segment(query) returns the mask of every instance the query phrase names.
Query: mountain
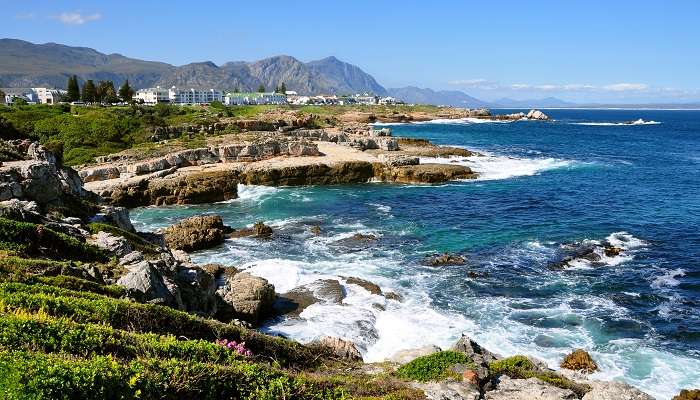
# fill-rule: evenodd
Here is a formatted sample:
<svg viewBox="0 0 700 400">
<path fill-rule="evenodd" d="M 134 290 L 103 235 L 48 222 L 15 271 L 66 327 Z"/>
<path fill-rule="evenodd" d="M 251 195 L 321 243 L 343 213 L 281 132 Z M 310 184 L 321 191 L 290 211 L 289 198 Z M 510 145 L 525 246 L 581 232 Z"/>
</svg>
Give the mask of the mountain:
<svg viewBox="0 0 700 400">
<path fill-rule="evenodd" d="M 17 87 L 43 86 L 54 87 L 62 87 L 66 85 L 68 76 L 75 74 L 84 79 L 123 81 L 128 78 L 135 87 L 151 86 L 160 76 L 173 68 L 170 64 L 133 59 L 117 54 L 104 54 L 89 48 L 81 47 L 72 47 L 53 43 L 37 44 L 15 39 L 0 39 L 0 86 Z"/>
<path fill-rule="evenodd" d="M 404 101 L 407 103 L 420 104 L 447 105 L 451 106 L 475 108 L 488 106 L 488 104 L 480 100 L 470 96 L 463 92 L 455 90 L 451 91 L 437 91 L 427 88 L 420 88 L 411 86 L 400 88 L 391 88 L 387 90 L 391 96 Z"/>
<path fill-rule="evenodd" d="M 226 90 L 238 88 L 243 91 L 254 91 L 262 84 L 268 91 L 284 83 L 287 89 L 306 94 L 349 94 L 361 92 L 369 92 L 384 96 L 388 92 L 371 76 L 358 67 L 341 61 L 334 57 L 304 63 L 290 56 L 277 56 L 253 62 L 230 62 L 219 66 L 209 61 L 177 66 L 164 63 L 139 60 L 116 54 L 107 55 L 90 48 L 67 46 L 53 43 L 37 44 L 15 39 L 0 39 L 0 87 L 20 87 L 43 86 L 64 88 L 69 75 L 76 74 L 82 82 L 87 79 L 100 80 L 113 80 L 118 86 L 127 78 L 135 88 L 149 87 L 158 85 L 165 87 L 173 86 L 201 88 L 219 88 Z"/>
<path fill-rule="evenodd" d="M 549 98 L 538 99 L 516 100 L 508 98 L 504 98 L 496 100 L 490 103 L 492 107 L 497 108 L 538 108 L 536 107 L 545 108 L 556 108 L 577 107 L 576 103 L 569 102 L 553 97 L 547 97 Z"/>
</svg>

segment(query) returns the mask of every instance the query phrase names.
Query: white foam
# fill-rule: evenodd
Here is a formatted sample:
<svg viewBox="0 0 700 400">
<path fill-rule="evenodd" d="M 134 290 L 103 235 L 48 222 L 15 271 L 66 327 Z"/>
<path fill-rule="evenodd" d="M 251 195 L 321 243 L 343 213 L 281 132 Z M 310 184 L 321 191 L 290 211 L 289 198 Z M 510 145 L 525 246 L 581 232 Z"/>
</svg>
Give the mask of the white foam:
<svg viewBox="0 0 700 400">
<path fill-rule="evenodd" d="M 662 275 L 657 277 L 651 282 L 650 287 L 656 289 L 660 289 L 666 287 L 673 287 L 677 286 L 681 283 L 677 278 L 685 276 L 685 271 L 681 268 L 676 268 L 678 269 L 671 270 Z"/>
<path fill-rule="evenodd" d="M 234 199 L 223 201 L 220 203 L 247 202 L 259 201 L 262 199 L 273 195 L 278 193 L 282 189 L 270 186 L 249 185 L 239 184 L 238 183 L 237 188 L 238 197 Z"/>
<path fill-rule="evenodd" d="M 640 118 L 640 119 L 634 121 L 626 122 L 584 122 L 570 123 L 574 125 L 593 126 L 628 126 L 651 125 L 657 125 L 662 123 L 660 122 L 651 120 L 647 121 Z"/>
<path fill-rule="evenodd" d="M 615 247 L 621 248 L 624 250 L 632 250 L 644 247 L 648 244 L 644 241 L 635 237 L 627 232 L 623 231 L 615 232 L 609 235 L 606 239 L 609 244 Z"/>
<path fill-rule="evenodd" d="M 464 165 L 470 167 L 473 171 L 478 173 L 478 180 L 498 180 L 511 178 L 521 176 L 532 176 L 545 171 L 571 167 L 577 164 L 575 161 L 553 158 L 519 158 L 493 154 L 486 152 L 482 152 L 483 156 L 437 158 L 420 157 L 420 163 L 432 163 L 455 164 Z"/>
</svg>

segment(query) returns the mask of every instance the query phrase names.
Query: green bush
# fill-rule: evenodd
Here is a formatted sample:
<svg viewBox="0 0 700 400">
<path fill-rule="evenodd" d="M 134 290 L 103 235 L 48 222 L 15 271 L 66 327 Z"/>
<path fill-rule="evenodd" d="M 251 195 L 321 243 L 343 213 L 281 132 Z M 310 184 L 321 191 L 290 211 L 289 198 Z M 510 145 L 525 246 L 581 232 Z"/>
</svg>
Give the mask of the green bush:
<svg viewBox="0 0 700 400">
<path fill-rule="evenodd" d="M 113 225 L 102 223 L 92 223 L 87 226 L 91 233 L 95 234 L 102 231 L 118 236 L 124 237 L 131 245 L 133 249 L 140 251 L 145 254 L 158 254 L 158 246 L 147 241 L 137 234 L 132 232 L 127 231 Z"/>
<path fill-rule="evenodd" d="M 423 382 L 443 379 L 450 376 L 450 368 L 457 364 L 467 364 L 473 366 L 473 362 L 466 354 L 453 351 L 441 351 L 433 354 L 417 358 L 399 368 L 396 373 L 399 377 L 406 379 L 419 381 Z"/>
<path fill-rule="evenodd" d="M 9 281 L 24 281 L 34 275 L 45 275 L 43 274 L 55 275 L 60 274 L 61 271 L 69 265 L 69 262 L 50 260 L 25 258 L 13 256 L 7 257 L 0 257 L 0 278 Z"/>
<path fill-rule="evenodd" d="M 57 275 L 55 276 L 42 276 L 33 278 L 28 282 L 34 282 L 66 289 L 77 291 L 90 292 L 114 298 L 120 298 L 125 296 L 126 292 L 125 288 L 117 285 L 103 285 L 73 276 L 61 275 Z"/>
<path fill-rule="evenodd" d="M 289 375 L 275 369 L 260 365 L 240 363 L 230 366 L 175 360 L 139 359 L 124 363 L 120 362 L 109 356 L 99 356 L 86 359 L 66 358 L 55 355 L 18 351 L 1 351 L 0 356 L 0 386 L 6 399 L 100 400 L 105 399 L 199 399 L 203 400 L 228 399 L 298 399 L 339 400 L 348 398 L 342 389 L 320 385 L 311 380 Z"/>
<path fill-rule="evenodd" d="M 591 389 L 589 385 L 581 384 L 574 382 L 563 376 L 552 371 L 542 371 L 537 369 L 530 359 L 521 355 L 518 355 L 495 361 L 489 364 L 489 372 L 493 375 L 506 375 L 514 379 L 526 379 L 534 377 L 540 380 L 551 384 L 557 387 L 571 390 L 580 398 Z"/>
<path fill-rule="evenodd" d="M 132 359 L 140 357 L 167 358 L 222 364 L 240 363 L 243 358 L 235 352 L 212 342 L 201 340 L 178 340 L 172 335 L 165 336 L 145 333 L 135 333 L 114 329 L 105 325 L 76 323 L 66 319 L 53 319 L 42 314 L 38 315 L 17 313 L 0 315 L 0 347 L 16 349 L 38 350 L 48 353 L 66 353 L 79 356 L 112 355 L 121 359 Z"/>
<path fill-rule="evenodd" d="M 21 253 L 26 256 L 41 256 L 55 259 L 89 261 L 103 260 L 105 256 L 104 252 L 96 247 L 82 242 L 68 235 L 54 231 L 41 225 L 0 218 L 0 250 L 7 250 Z"/>
<path fill-rule="evenodd" d="M 109 325 L 116 329 L 183 336 L 189 339 L 203 339 L 209 341 L 222 338 L 243 342 L 256 356 L 276 362 L 283 366 L 291 366 L 296 365 L 311 368 L 327 360 L 329 353 L 321 349 L 307 346 L 280 338 L 271 337 L 258 332 L 213 320 L 205 319 L 164 306 L 136 303 L 125 300 L 115 299 L 93 293 L 76 291 L 38 284 L 32 285 L 17 283 L 1 283 L 0 288 L 0 301 L 7 311 L 42 312 L 54 317 L 65 317 L 80 323 L 96 323 Z"/>
</svg>

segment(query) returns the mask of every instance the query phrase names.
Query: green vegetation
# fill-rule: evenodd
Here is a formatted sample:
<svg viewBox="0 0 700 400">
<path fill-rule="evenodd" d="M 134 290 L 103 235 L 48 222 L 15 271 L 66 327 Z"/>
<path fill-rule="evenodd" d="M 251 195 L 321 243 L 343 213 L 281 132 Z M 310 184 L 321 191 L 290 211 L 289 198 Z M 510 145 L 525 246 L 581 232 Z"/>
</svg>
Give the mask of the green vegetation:
<svg viewBox="0 0 700 400">
<path fill-rule="evenodd" d="M 136 233 L 126 231 L 113 225 L 102 223 L 92 223 L 87 226 L 91 233 L 95 234 L 101 231 L 115 235 L 124 237 L 130 244 L 134 250 L 140 251 L 146 255 L 153 255 L 158 254 L 159 246 L 149 242 L 144 239 Z"/>
<path fill-rule="evenodd" d="M 531 360 L 524 356 L 517 355 L 511 357 L 492 362 L 489 366 L 490 373 L 494 375 L 506 375 L 514 379 L 527 379 L 533 377 L 561 388 L 572 390 L 580 399 L 586 393 L 591 390 L 590 386 L 576 383 L 568 379 L 561 375 L 551 371 L 542 371 L 538 370 Z"/>
<path fill-rule="evenodd" d="M 135 92 L 133 88 L 129 85 L 129 82 L 127 78 L 124 83 L 120 86 L 119 91 L 119 96 L 122 101 L 128 102 L 132 101 L 133 96 Z"/>
<path fill-rule="evenodd" d="M 41 225 L 0 218 L 0 249 L 17 253 L 26 256 L 42 256 L 66 260 L 97 261 L 105 258 L 104 253 L 96 247 L 79 241 L 73 237 L 52 230 Z"/>
<path fill-rule="evenodd" d="M 67 86 L 66 101 L 70 102 L 74 102 L 80 100 L 80 90 L 76 74 L 68 78 Z"/>
<path fill-rule="evenodd" d="M 396 371 L 396 375 L 401 378 L 423 382 L 443 379 L 455 375 L 460 376 L 457 374 L 451 373 L 450 368 L 458 364 L 466 364 L 473 367 L 473 362 L 463 353 L 452 351 L 441 351 L 433 354 L 417 358 L 410 362 L 402 366 Z"/>
</svg>

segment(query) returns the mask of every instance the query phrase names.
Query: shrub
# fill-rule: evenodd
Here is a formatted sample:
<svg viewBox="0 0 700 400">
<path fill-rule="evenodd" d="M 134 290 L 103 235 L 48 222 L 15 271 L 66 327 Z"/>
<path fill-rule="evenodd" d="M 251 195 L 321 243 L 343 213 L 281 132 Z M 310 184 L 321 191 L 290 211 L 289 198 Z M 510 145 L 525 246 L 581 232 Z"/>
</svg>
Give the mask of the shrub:
<svg viewBox="0 0 700 400">
<path fill-rule="evenodd" d="M 288 375 L 275 369 L 259 365 L 241 363 L 229 366 L 174 360 L 140 359 L 122 363 L 109 356 L 99 356 L 86 359 L 65 358 L 61 356 L 19 351 L 2 351 L 0 355 L 0 385 L 3 389 L 5 398 L 14 399 L 36 398 L 73 400 L 130 399 L 199 399 L 204 400 L 227 399 L 301 399 L 338 400 L 348 398 L 341 388 L 324 386 L 305 378 Z"/>
<path fill-rule="evenodd" d="M 415 380 L 423 382 L 447 378 L 450 374 L 450 368 L 457 364 L 468 364 L 473 365 L 472 361 L 466 354 L 453 351 L 441 351 L 430 355 L 419 357 L 408 363 L 400 367 L 397 371 L 397 376 L 406 379 Z"/>
<path fill-rule="evenodd" d="M 54 231 L 41 225 L 0 218 L 0 250 L 8 250 L 18 252 L 28 256 L 44 256 L 50 258 L 69 260 L 94 261 L 105 259 L 104 252 L 98 248 L 80 241 L 75 238 L 65 234 Z"/>
<path fill-rule="evenodd" d="M 74 291 L 45 285 L 29 285 L 18 283 L 2 283 L 0 287 L 0 300 L 8 311 L 19 310 L 27 312 L 36 312 L 40 310 L 54 317 L 66 317 L 81 323 L 100 323 L 109 325 L 117 329 L 183 336 L 189 339 L 203 339 L 209 341 L 224 338 L 244 343 L 257 357 L 272 360 L 283 366 L 301 365 L 307 368 L 311 368 L 327 360 L 330 353 L 319 348 L 306 346 L 280 338 L 271 337 L 254 331 L 213 320 L 199 318 L 187 313 L 164 306 L 137 303 L 105 297 L 94 293 Z"/>
<path fill-rule="evenodd" d="M 526 379 L 534 377 L 540 380 L 551 384 L 557 387 L 571 390 L 580 398 L 591 389 L 589 385 L 576 383 L 563 376 L 552 371 L 542 371 L 537 369 L 530 359 L 521 355 L 518 355 L 495 361 L 489 364 L 489 370 L 492 375 L 506 375 L 514 379 Z"/>
<path fill-rule="evenodd" d="M 77 291 L 90 292 L 114 298 L 122 298 L 126 293 L 126 289 L 123 287 L 115 285 L 104 285 L 76 277 L 64 275 L 59 275 L 55 276 L 47 276 L 35 277 L 31 281 L 42 284 Z"/>
<path fill-rule="evenodd" d="M 145 254 L 158 254 L 158 246 L 147 241 L 137 234 L 132 232 L 127 231 L 113 225 L 102 223 L 92 223 L 87 226 L 91 233 L 95 234 L 102 231 L 118 236 L 124 237 L 131 245 L 136 250 L 140 251 Z"/>
</svg>

